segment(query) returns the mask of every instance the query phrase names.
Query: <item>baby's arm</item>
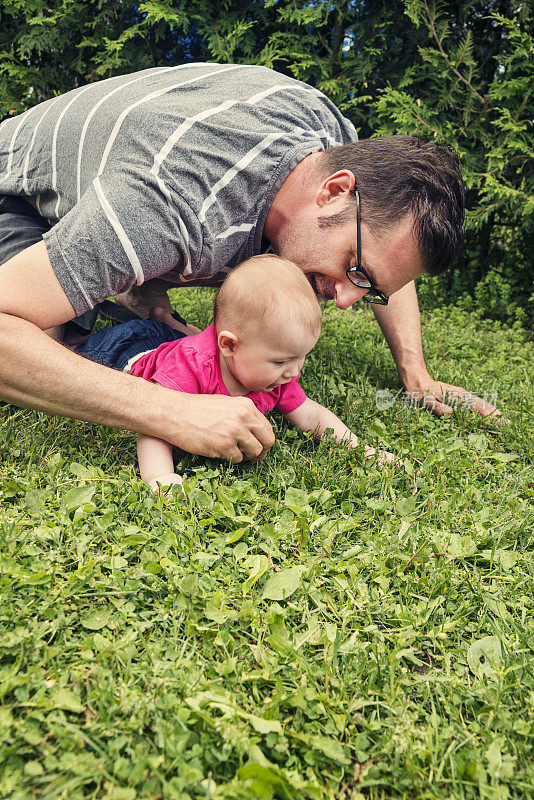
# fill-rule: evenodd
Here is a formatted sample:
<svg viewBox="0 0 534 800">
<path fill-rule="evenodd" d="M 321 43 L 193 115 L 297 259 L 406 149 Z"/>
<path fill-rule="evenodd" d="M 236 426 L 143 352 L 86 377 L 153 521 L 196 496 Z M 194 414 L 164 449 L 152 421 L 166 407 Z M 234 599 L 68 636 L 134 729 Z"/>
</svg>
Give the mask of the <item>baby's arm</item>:
<svg viewBox="0 0 534 800">
<path fill-rule="evenodd" d="M 141 476 L 152 489 L 157 491 L 158 483 L 164 486 L 169 486 L 177 483 L 181 485 L 183 482 L 181 477 L 175 473 L 172 456 L 172 445 L 163 440 L 142 434 L 138 434 L 137 441 L 137 449 L 138 459 Z"/>
<path fill-rule="evenodd" d="M 355 449 L 359 443 L 358 437 L 331 411 L 308 397 L 305 402 L 292 412 L 284 414 L 284 418 L 291 424 L 298 426 L 302 431 L 313 431 L 317 437 L 322 438 L 327 428 L 334 429 L 333 437 L 336 442 L 349 445 Z M 397 461 L 396 457 L 391 453 L 381 451 L 379 461 L 382 465 Z M 376 449 L 365 445 L 365 457 L 370 458 L 376 453 Z"/>
</svg>

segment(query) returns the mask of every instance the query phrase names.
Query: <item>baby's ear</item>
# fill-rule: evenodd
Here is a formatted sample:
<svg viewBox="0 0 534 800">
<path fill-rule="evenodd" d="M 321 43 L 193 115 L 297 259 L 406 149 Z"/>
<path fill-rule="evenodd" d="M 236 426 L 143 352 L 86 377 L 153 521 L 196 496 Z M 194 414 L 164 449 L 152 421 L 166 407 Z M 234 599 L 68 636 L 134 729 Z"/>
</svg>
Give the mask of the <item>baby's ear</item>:
<svg viewBox="0 0 534 800">
<path fill-rule="evenodd" d="M 233 333 L 224 329 L 218 335 L 218 346 L 220 351 L 224 357 L 231 357 L 235 352 L 236 347 L 238 343 L 238 337 Z"/>
</svg>

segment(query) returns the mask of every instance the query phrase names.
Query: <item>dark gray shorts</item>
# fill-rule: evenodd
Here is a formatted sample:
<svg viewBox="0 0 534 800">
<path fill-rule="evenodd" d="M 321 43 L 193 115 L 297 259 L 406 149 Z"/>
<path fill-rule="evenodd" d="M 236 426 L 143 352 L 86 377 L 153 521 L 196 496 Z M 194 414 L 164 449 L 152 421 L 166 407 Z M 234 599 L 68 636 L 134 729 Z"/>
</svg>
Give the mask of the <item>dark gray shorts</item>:
<svg viewBox="0 0 534 800">
<path fill-rule="evenodd" d="M 18 253 L 41 240 L 43 236 L 51 227 L 45 218 L 41 217 L 29 203 L 20 197 L 8 195 L 0 195 L 0 266 Z M 87 333 L 91 331 L 98 315 L 98 307 L 76 318 L 70 324 L 78 333 Z"/>
</svg>

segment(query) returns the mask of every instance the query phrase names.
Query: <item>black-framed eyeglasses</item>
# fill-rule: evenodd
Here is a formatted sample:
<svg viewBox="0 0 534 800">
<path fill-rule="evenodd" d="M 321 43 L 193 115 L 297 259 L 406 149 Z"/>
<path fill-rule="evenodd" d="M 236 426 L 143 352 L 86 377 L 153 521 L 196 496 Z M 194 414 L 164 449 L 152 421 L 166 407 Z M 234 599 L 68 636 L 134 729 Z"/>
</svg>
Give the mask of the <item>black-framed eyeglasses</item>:
<svg viewBox="0 0 534 800">
<path fill-rule="evenodd" d="M 366 302 L 388 306 L 388 297 L 381 292 L 374 286 L 373 282 L 363 267 L 361 255 L 361 226 L 360 203 L 359 192 L 354 189 L 354 194 L 356 198 L 357 218 L 357 266 L 346 270 L 346 274 L 351 283 L 358 288 L 364 288 L 368 290 L 362 299 Z"/>
</svg>

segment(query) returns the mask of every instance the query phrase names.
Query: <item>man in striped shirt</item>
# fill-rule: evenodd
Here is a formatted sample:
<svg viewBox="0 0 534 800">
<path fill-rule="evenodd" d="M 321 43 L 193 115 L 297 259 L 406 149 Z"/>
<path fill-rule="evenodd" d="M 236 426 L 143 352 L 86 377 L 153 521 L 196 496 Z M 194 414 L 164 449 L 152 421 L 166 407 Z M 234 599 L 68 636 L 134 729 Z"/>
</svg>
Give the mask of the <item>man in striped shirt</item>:
<svg viewBox="0 0 534 800">
<path fill-rule="evenodd" d="M 387 137 L 359 142 L 353 126 L 317 89 L 262 67 L 221 64 L 191 64 L 169 68 L 157 68 L 88 85 L 40 104 L 0 125 L 0 336 L 2 340 L 1 396 L 9 402 L 161 437 L 193 452 L 238 460 L 264 455 L 274 441 L 271 426 L 244 398 L 182 396 L 85 362 L 42 332 L 66 323 L 80 335 L 91 331 L 99 303 L 110 295 L 147 316 L 150 304 L 169 304 L 164 289 L 169 286 L 218 284 L 241 261 L 269 247 L 302 268 L 317 293 L 344 310 L 366 295 L 390 304 L 372 307 L 391 347 L 406 391 L 432 396 L 436 413 L 450 411 L 442 402 L 445 391 L 462 391 L 432 380 L 424 364 L 414 280 L 426 270 L 435 274 L 448 265 L 459 249 L 463 214 L 463 189 L 457 163 L 448 150 L 407 137 Z M 356 207 L 356 193 L 361 204 L 361 225 Z"/>
</svg>

